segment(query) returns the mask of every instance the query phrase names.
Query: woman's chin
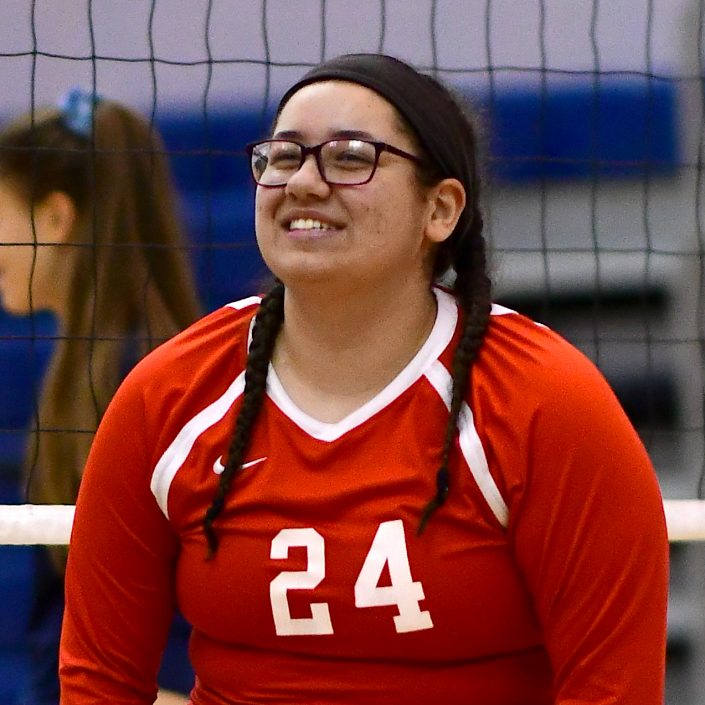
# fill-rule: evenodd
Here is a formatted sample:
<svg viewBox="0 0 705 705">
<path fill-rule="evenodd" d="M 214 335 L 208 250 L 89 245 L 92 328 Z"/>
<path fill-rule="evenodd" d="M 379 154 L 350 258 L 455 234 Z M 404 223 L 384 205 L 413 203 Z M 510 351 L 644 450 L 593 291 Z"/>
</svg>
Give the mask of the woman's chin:
<svg viewBox="0 0 705 705">
<path fill-rule="evenodd" d="M 0 308 L 7 313 L 14 316 L 27 316 L 40 310 L 46 310 L 46 307 L 40 306 L 38 301 L 32 301 L 31 304 L 26 294 L 23 296 L 14 296 L 0 288 Z"/>
<path fill-rule="evenodd" d="M 345 271 L 345 263 L 335 260 L 337 258 L 313 256 L 300 255 L 272 258 L 271 262 L 266 262 L 270 270 L 288 287 L 298 284 L 322 284 L 331 283 L 342 277 Z"/>
</svg>

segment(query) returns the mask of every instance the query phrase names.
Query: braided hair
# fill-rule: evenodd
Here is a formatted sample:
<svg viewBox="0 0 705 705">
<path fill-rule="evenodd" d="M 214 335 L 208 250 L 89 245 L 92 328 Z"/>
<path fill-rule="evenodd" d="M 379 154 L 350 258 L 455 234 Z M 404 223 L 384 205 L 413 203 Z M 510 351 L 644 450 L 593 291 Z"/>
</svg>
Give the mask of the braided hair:
<svg viewBox="0 0 705 705">
<path fill-rule="evenodd" d="M 483 232 L 484 225 L 480 205 L 480 180 L 477 154 L 478 150 L 476 131 L 471 118 L 463 106 L 462 97 L 430 76 L 422 76 L 423 80 L 437 93 L 437 100 L 443 102 L 445 110 L 455 119 L 470 168 L 464 183 L 467 199 L 464 211 L 451 236 L 439 246 L 434 265 L 434 279 L 438 280 L 451 270 L 455 273 L 452 289 L 461 310 L 462 333 L 452 361 L 450 413 L 445 432 L 440 462 L 436 475 L 436 495 L 425 505 L 416 533 L 421 534 L 432 514 L 445 503 L 450 487 L 449 463 L 452 449 L 455 442 L 463 400 L 470 385 L 472 366 L 482 345 L 489 322 L 491 309 L 491 282 L 488 274 L 486 241 Z M 437 183 L 445 175 L 433 163 L 427 168 L 421 167 L 421 181 L 427 185 Z"/>
<path fill-rule="evenodd" d="M 422 511 L 417 533 L 422 532 L 432 514 L 445 503 L 450 487 L 450 460 L 456 437 L 463 401 L 469 386 L 472 367 L 485 336 L 491 312 L 491 286 L 487 271 L 486 252 L 481 211 L 475 128 L 458 99 L 445 85 L 394 58 L 377 54 L 352 54 L 332 59 L 309 72 L 285 94 L 280 103 L 277 116 L 290 97 L 304 85 L 321 80 L 342 80 L 361 84 L 379 93 L 397 109 L 403 127 L 417 143 L 424 163 L 417 168 L 421 185 L 431 186 L 448 177 L 458 178 L 466 190 L 466 205 L 453 232 L 436 250 L 432 279 L 439 280 L 451 269 L 455 275 L 452 287 L 461 311 L 462 333 L 452 361 L 450 411 L 436 477 L 436 492 Z M 204 526 L 210 557 L 217 551 L 218 542 L 213 523 L 222 510 L 234 476 L 241 468 L 256 419 L 265 399 L 267 371 L 284 315 L 284 285 L 277 280 L 262 301 L 255 320 L 245 373 L 245 386 L 225 469 L 221 475 L 218 489 L 204 519 Z"/>
<path fill-rule="evenodd" d="M 214 520 L 222 511 L 226 497 L 234 476 L 241 468 L 249 443 L 254 425 L 265 398 L 267 374 L 276 339 L 282 324 L 284 315 L 284 285 L 277 279 L 272 287 L 262 300 L 254 323 L 245 372 L 245 382 L 242 405 L 237 417 L 225 467 L 220 477 L 218 488 L 204 519 L 204 528 L 210 557 L 217 551 L 218 541 L 213 525 Z"/>
<path fill-rule="evenodd" d="M 491 286 L 486 270 L 486 249 L 482 229 L 482 220 L 478 211 L 473 229 L 473 238 L 466 248 L 459 248 L 453 261 L 456 277 L 452 288 L 462 311 L 463 330 L 452 361 L 452 386 L 449 418 L 446 428 L 439 467 L 436 474 L 436 494 L 424 508 L 416 534 L 422 533 L 431 514 L 444 504 L 450 488 L 449 461 L 452 447 L 455 441 L 463 399 L 469 386 L 472 367 L 482 343 L 488 326 L 491 308 Z"/>
</svg>

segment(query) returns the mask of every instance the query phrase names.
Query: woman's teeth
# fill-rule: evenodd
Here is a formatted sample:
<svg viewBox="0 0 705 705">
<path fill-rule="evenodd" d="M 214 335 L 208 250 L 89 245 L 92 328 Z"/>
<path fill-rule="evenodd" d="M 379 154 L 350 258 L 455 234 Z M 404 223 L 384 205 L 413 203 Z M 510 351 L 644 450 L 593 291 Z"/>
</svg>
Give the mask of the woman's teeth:
<svg viewBox="0 0 705 705">
<path fill-rule="evenodd" d="M 299 218 L 291 221 L 289 225 L 289 230 L 310 230 L 314 229 L 319 230 L 330 230 L 335 228 L 331 225 L 314 219 L 309 219 Z"/>
</svg>

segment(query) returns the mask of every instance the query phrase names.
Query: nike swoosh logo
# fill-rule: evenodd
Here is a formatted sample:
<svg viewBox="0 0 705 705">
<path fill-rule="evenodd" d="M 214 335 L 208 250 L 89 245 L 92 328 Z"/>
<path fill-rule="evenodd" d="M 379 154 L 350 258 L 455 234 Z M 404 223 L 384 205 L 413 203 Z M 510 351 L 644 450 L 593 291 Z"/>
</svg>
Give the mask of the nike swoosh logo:
<svg viewBox="0 0 705 705">
<path fill-rule="evenodd" d="M 216 460 L 213 465 L 213 469 L 214 473 L 219 475 L 224 471 L 225 467 L 222 461 L 223 459 L 222 456 Z M 261 463 L 267 460 L 267 456 L 265 456 L 243 464 L 241 469 L 243 470 L 252 467 Z"/>
</svg>

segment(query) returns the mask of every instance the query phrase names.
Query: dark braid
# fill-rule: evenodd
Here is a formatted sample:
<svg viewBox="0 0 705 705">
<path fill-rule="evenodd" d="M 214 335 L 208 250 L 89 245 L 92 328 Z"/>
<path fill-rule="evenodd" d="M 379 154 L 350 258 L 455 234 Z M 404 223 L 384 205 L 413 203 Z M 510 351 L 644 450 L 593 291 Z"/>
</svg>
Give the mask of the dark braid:
<svg viewBox="0 0 705 705">
<path fill-rule="evenodd" d="M 284 286 L 278 279 L 262 300 L 254 323 L 245 372 L 245 383 L 242 405 L 238 414 L 225 468 L 220 477 L 219 485 L 212 502 L 206 513 L 203 524 L 208 546 L 208 557 L 212 558 L 218 546 L 218 539 L 213 526 L 213 522 L 223 509 L 226 497 L 235 474 L 239 471 L 248 448 L 253 427 L 264 401 L 266 390 L 267 373 L 276 339 L 283 320 Z"/>
<path fill-rule="evenodd" d="M 450 487 L 449 466 L 450 453 L 455 440 L 462 403 L 470 383 L 471 369 L 483 341 L 489 322 L 491 307 L 491 284 L 487 271 L 486 245 L 483 234 L 483 224 L 479 203 L 479 179 L 476 157 L 477 144 L 475 130 L 469 118 L 464 112 L 459 98 L 451 90 L 436 83 L 449 108 L 464 126 L 464 139 L 468 153 L 472 158 L 474 168 L 470 177 L 470 183 L 465 183 L 468 201 L 455 230 L 448 240 L 439 247 L 434 268 L 434 277 L 441 277 L 450 266 L 454 269 L 456 275 L 453 290 L 459 302 L 463 324 L 463 331 L 452 362 L 452 389 L 449 418 L 444 439 L 440 465 L 436 475 L 436 493 L 423 510 L 417 532 L 421 535 L 432 513 L 443 505 L 446 500 Z"/>
<path fill-rule="evenodd" d="M 459 416 L 465 394 L 469 386 L 471 369 L 482 343 L 489 322 L 491 307 L 491 292 L 490 281 L 486 271 L 485 243 L 481 231 L 481 220 L 478 219 L 479 226 L 477 232 L 473 233 L 472 242 L 466 250 L 459 252 L 455 264 L 457 276 L 453 289 L 460 303 L 463 319 L 463 332 L 453 358 L 452 367 L 452 391 L 450 407 L 450 414 L 446 428 L 440 464 L 436 477 L 436 494 L 424 508 L 416 534 L 421 534 L 434 511 L 444 504 L 449 491 L 449 459 L 457 431 Z"/>
</svg>

